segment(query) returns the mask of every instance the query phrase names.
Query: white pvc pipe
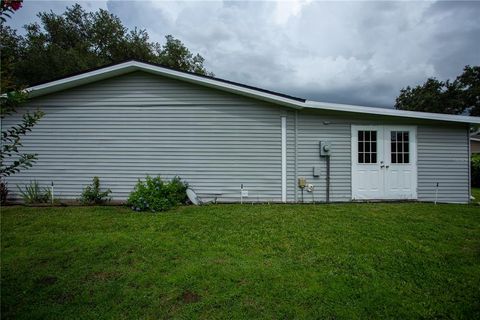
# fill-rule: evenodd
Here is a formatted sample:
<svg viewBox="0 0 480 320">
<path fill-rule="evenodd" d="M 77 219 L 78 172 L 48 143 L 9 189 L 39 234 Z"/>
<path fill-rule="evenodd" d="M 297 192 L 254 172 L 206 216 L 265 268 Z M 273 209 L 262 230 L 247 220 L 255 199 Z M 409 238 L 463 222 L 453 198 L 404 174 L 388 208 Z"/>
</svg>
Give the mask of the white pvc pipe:
<svg viewBox="0 0 480 320">
<path fill-rule="evenodd" d="M 287 157 L 287 153 L 286 149 L 287 141 L 286 143 L 287 137 L 286 120 L 286 116 L 282 116 L 281 119 L 281 199 L 284 204 L 287 200 L 287 192 L 286 188 L 287 180 L 286 176 L 287 174 L 287 163 L 286 165 Z"/>
</svg>

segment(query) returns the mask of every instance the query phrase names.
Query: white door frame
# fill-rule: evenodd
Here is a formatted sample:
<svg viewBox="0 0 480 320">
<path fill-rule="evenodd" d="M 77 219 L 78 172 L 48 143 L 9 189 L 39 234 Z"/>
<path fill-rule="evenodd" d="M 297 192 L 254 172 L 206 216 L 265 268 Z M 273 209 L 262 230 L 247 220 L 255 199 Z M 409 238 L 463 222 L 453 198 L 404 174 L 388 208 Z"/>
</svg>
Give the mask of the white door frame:
<svg viewBox="0 0 480 320">
<path fill-rule="evenodd" d="M 413 200 L 417 199 L 417 182 L 418 178 L 417 169 L 417 133 L 416 126 L 404 125 L 351 125 L 351 196 L 352 200 L 397 200 L 404 199 Z M 397 196 L 387 193 L 386 189 L 390 181 L 385 179 L 392 179 L 393 175 L 388 173 L 391 168 L 403 165 L 401 164 L 392 164 L 390 153 L 390 131 L 403 131 L 409 130 L 409 145 L 410 151 L 409 167 L 413 177 L 411 180 L 410 193 L 406 195 L 399 194 Z M 357 130 L 377 130 L 377 160 L 375 164 L 358 164 L 358 155 Z M 365 185 L 364 181 L 360 181 L 363 177 L 357 172 L 360 166 L 369 170 L 371 175 L 375 179 L 375 174 L 380 174 L 382 177 L 376 176 L 379 192 L 377 192 L 374 183 L 366 189 L 360 192 L 360 183 Z"/>
</svg>

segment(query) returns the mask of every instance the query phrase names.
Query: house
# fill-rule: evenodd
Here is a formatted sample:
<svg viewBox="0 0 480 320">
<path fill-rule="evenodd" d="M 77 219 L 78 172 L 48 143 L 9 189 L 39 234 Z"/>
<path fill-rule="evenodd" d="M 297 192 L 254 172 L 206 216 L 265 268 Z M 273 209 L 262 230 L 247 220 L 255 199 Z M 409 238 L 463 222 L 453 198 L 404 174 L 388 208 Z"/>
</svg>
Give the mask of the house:
<svg viewBox="0 0 480 320">
<path fill-rule="evenodd" d="M 476 133 L 476 134 L 471 135 L 470 140 L 470 149 L 472 154 L 476 154 L 480 153 L 480 133 Z"/>
<path fill-rule="evenodd" d="M 170 178 L 179 175 L 205 200 L 217 197 L 220 202 L 240 202 L 242 184 L 244 202 L 301 202 L 312 202 L 366 200 L 410 200 L 466 203 L 470 200 L 469 147 L 469 128 L 471 124 L 480 124 L 480 118 L 345 105 L 310 101 L 220 79 L 192 74 L 137 61 L 128 61 L 27 88 L 30 98 L 27 108 L 39 108 L 47 114 L 24 140 L 24 151 L 38 153 L 38 161 L 33 167 L 7 179 L 12 195 L 18 197 L 17 185 L 23 185 L 34 179 L 46 186 L 55 183 L 55 198 L 76 199 L 94 176 L 99 176 L 103 186 L 111 189 L 114 200 L 126 200 L 138 179 L 150 174 Z M 298 178 L 305 178 L 307 186 L 304 191 L 298 187 Z M 11 117 L 2 121 L 2 126 L 8 126 L 19 119 Z"/>
</svg>

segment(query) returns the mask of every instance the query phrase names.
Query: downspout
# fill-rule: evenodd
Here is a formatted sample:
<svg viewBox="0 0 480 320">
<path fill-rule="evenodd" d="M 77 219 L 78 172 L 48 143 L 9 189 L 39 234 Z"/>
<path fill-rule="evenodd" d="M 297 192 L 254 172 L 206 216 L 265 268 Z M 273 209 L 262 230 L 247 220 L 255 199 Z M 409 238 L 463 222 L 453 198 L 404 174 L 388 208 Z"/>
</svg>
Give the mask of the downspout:
<svg viewBox="0 0 480 320">
<path fill-rule="evenodd" d="M 472 194 L 471 191 L 471 150 L 470 131 L 470 125 L 468 125 L 467 128 L 467 136 L 468 154 L 468 203 L 470 203 Z M 478 199 L 475 200 L 478 201 Z"/>
<path fill-rule="evenodd" d="M 297 180 L 298 182 L 297 165 L 298 162 L 297 157 L 297 146 L 298 142 L 297 138 L 298 132 L 298 120 L 297 122 L 298 114 L 298 110 L 295 110 L 295 120 L 294 145 L 294 179 L 295 179 L 293 184 L 294 192 L 294 199 L 295 203 L 298 203 Z"/>
</svg>

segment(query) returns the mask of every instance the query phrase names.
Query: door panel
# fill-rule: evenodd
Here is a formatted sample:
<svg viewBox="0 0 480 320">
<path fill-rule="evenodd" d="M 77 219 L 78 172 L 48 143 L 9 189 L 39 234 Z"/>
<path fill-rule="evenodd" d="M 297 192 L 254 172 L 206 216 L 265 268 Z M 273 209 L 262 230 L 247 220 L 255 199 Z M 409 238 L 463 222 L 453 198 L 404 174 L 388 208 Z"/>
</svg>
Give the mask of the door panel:
<svg viewBox="0 0 480 320">
<path fill-rule="evenodd" d="M 376 126 L 364 126 L 360 127 L 352 127 L 352 190 L 356 190 L 353 194 L 353 199 L 382 199 L 384 187 L 384 180 L 380 165 L 384 151 L 383 136 L 383 128 Z"/>
<path fill-rule="evenodd" d="M 352 126 L 352 199 L 416 199 L 416 186 L 417 182 L 416 163 L 416 128 L 411 126 Z"/>
<path fill-rule="evenodd" d="M 385 141 L 385 153 L 386 163 L 384 176 L 385 186 L 385 199 L 416 199 L 416 181 L 417 177 L 416 172 L 416 128 L 403 126 L 386 126 L 384 130 L 384 134 L 387 141 Z"/>
</svg>

